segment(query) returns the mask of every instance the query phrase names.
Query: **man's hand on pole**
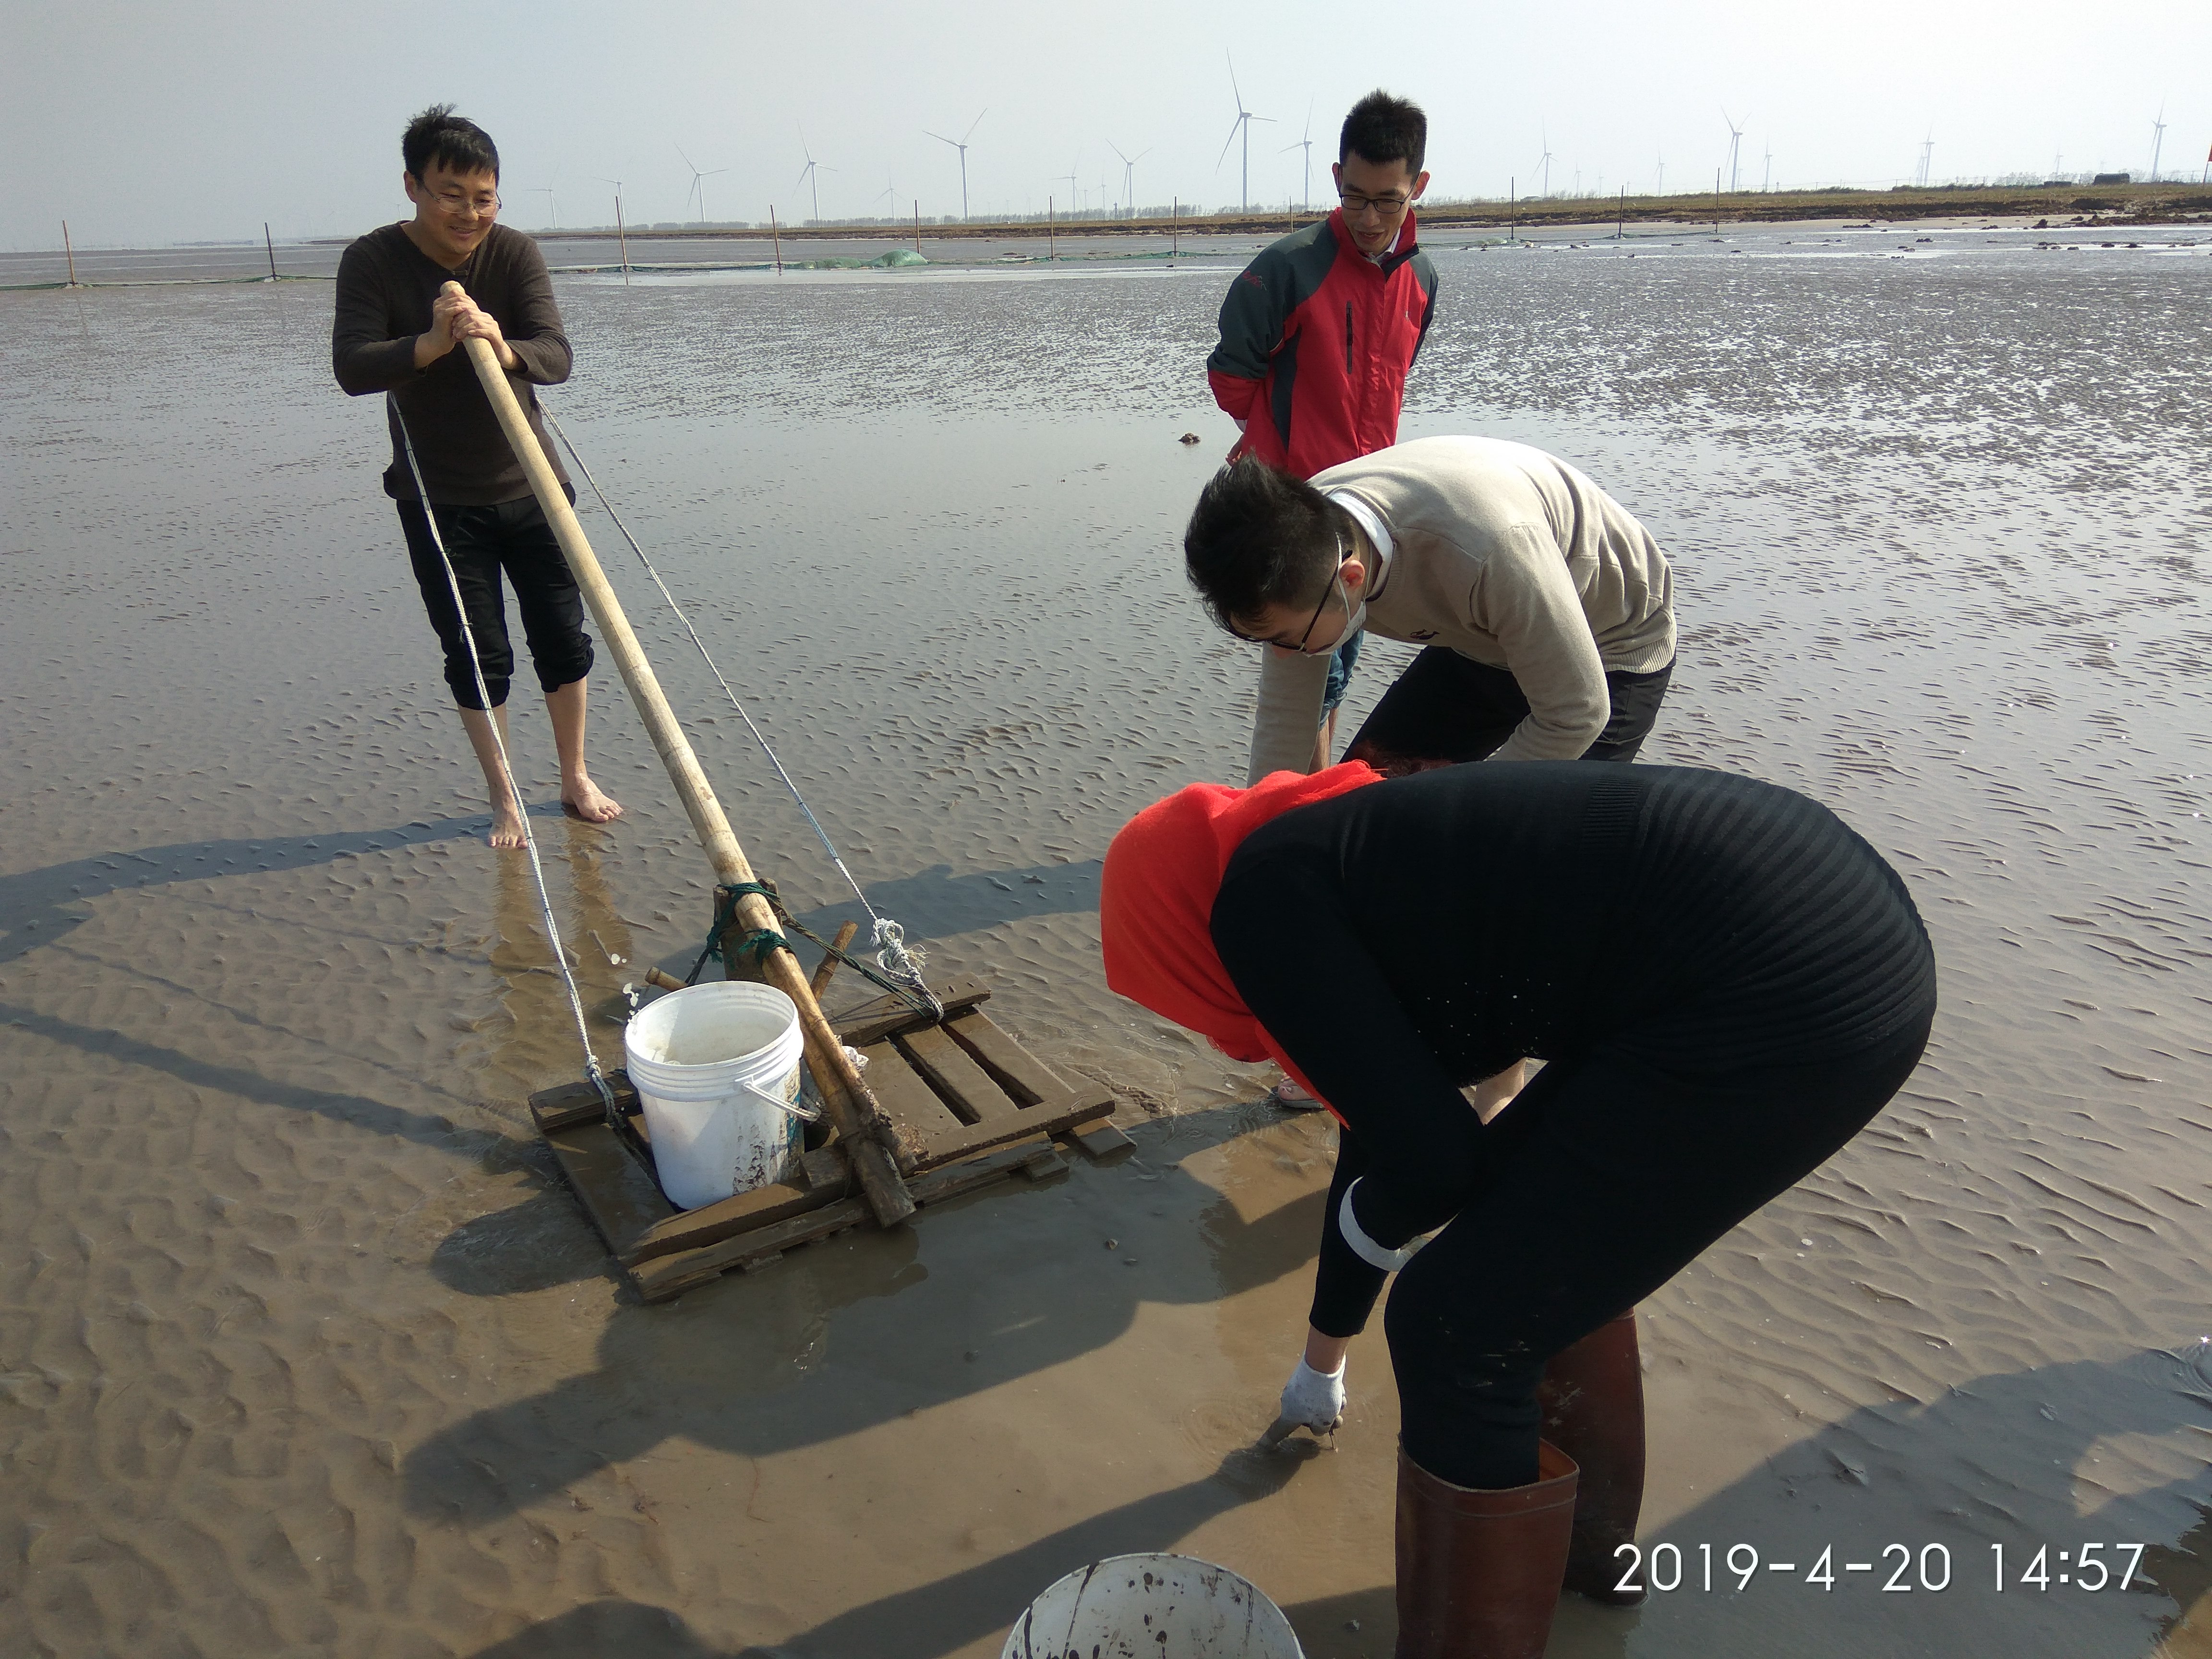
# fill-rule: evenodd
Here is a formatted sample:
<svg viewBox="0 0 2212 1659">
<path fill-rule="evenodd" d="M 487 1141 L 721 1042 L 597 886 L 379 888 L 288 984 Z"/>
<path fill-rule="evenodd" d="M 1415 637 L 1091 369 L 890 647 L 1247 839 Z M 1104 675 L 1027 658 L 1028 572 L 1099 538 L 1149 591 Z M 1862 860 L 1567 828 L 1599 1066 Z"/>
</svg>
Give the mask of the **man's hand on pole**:
<svg viewBox="0 0 2212 1659">
<path fill-rule="evenodd" d="M 489 343 L 501 368 L 511 372 L 518 367 L 519 358 L 506 341 L 497 322 L 455 283 L 449 283 L 433 302 L 433 328 L 417 338 L 415 357 L 417 368 L 424 367 L 451 351 L 459 343 L 470 338 L 481 338 Z"/>
</svg>

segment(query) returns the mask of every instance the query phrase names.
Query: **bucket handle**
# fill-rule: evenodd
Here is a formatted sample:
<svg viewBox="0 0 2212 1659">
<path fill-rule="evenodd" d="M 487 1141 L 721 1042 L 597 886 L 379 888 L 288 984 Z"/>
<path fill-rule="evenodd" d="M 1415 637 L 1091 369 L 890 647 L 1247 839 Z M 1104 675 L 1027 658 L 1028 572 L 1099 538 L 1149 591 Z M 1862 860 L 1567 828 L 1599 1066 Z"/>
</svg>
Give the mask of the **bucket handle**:
<svg viewBox="0 0 2212 1659">
<path fill-rule="evenodd" d="M 763 1102 L 808 1124 L 817 1122 L 821 1116 L 820 1108 L 786 1100 L 778 1095 L 772 1094 L 751 1084 L 740 1081 L 738 1086 Z"/>
</svg>

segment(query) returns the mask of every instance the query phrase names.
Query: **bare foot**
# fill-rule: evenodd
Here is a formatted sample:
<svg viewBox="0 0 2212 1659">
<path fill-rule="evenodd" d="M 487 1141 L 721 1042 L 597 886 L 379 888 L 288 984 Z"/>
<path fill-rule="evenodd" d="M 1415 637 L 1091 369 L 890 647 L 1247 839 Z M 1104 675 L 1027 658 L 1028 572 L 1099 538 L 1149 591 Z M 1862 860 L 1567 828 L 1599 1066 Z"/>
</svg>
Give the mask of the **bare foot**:
<svg viewBox="0 0 2212 1659">
<path fill-rule="evenodd" d="M 508 849 L 523 848 L 526 841 L 526 830 L 520 810 L 511 804 L 495 809 L 489 840 L 489 845 L 495 848 Z"/>
<path fill-rule="evenodd" d="M 599 788 L 587 775 L 580 775 L 572 782 L 564 785 L 562 798 L 564 811 L 588 823 L 605 823 L 621 816 L 623 808 Z"/>
</svg>

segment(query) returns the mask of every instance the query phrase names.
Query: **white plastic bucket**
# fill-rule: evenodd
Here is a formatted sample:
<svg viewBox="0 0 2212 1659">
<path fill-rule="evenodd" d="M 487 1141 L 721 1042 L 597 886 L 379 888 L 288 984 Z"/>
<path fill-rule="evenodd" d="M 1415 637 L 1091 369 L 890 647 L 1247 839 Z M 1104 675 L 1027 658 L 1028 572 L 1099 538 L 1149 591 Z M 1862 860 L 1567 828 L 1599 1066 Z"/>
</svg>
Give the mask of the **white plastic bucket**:
<svg viewBox="0 0 2212 1659">
<path fill-rule="evenodd" d="M 711 982 L 676 991 L 646 1006 L 630 1019 L 624 1033 L 628 1073 L 640 1097 L 660 1185 L 672 1203 L 688 1210 L 785 1179 L 802 1151 L 802 1120 L 794 1110 L 801 1091 L 804 1038 L 793 1001 L 775 988 L 742 981 Z"/>
<path fill-rule="evenodd" d="M 1170 1554 L 1133 1554 L 1112 1558 L 1063 1577 L 1039 1595 L 1007 1637 L 1000 1659 L 1303 1659 L 1302 1649 L 1282 1611 L 1249 1582 L 1226 1568 L 1189 1557 Z"/>
</svg>

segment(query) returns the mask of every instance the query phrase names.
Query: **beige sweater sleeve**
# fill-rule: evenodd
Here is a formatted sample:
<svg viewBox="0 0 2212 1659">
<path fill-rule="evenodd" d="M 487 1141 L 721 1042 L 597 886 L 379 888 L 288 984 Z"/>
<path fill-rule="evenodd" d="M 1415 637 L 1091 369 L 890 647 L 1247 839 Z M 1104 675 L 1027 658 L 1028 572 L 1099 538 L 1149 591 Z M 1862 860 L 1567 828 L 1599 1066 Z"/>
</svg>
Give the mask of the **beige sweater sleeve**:
<svg viewBox="0 0 2212 1659">
<path fill-rule="evenodd" d="M 1488 560 L 1473 597 L 1474 623 L 1497 639 L 1532 712 L 1490 758 L 1500 760 L 1577 759 L 1597 739 L 1610 716 L 1610 702 L 1601 659 L 1565 557 L 1546 526 L 1522 524 L 1511 526 L 1508 544 Z"/>
<path fill-rule="evenodd" d="M 1310 655 L 1262 647 L 1262 662 L 1246 786 L 1250 787 L 1277 770 L 1305 773 L 1311 763 L 1331 660 L 1330 654 Z"/>
</svg>

